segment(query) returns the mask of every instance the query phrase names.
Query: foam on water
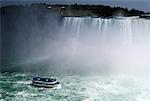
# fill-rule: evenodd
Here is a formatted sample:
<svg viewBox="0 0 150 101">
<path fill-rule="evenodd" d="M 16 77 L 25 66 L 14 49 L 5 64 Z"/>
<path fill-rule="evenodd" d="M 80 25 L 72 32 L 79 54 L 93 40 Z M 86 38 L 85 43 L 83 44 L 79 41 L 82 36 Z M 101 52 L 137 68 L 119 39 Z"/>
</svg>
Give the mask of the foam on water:
<svg viewBox="0 0 150 101">
<path fill-rule="evenodd" d="M 100 75 L 76 75 L 68 76 L 60 75 L 62 76 L 57 76 L 58 79 L 61 83 L 61 87 L 56 88 L 52 89 L 46 88 L 37 88 L 31 85 L 29 85 L 25 83 L 18 83 L 17 79 L 14 77 L 11 78 L 11 82 L 7 83 L 8 82 L 3 81 L 3 78 L 9 80 L 9 76 L 3 75 L 1 75 L 0 86 L 1 99 L 8 101 L 15 101 L 17 100 L 26 101 L 30 100 L 35 101 L 42 101 L 40 100 L 49 101 L 69 101 L 67 100 L 76 101 L 76 100 L 83 101 L 96 101 L 94 100 L 103 101 L 149 101 L 150 97 L 149 94 L 150 92 L 148 88 L 149 87 L 147 82 L 142 82 L 144 81 L 143 79 L 132 76 L 126 75 L 121 76 L 121 75 L 106 76 Z M 28 74 L 26 75 L 26 79 L 24 79 L 24 76 L 21 76 L 21 82 L 25 82 L 29 79 L 33 78 L 29 78 L 34 74 Z M 15 83 L 10 83 L 12 82 L 17 82 Z"/>
</svg>

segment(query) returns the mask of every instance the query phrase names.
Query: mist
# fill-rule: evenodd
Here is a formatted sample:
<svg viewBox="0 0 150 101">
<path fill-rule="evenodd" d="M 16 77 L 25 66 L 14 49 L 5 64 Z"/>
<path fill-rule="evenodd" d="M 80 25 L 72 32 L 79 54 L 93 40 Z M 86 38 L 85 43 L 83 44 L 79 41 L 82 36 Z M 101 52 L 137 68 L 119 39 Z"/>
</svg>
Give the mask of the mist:
<svg viewBox="0 0 150 101">
<path fill-rule="evenodd" d="M 2 61 L 1 72 L 37 72 L 35 71 L 60 72 L 58 73 L 69 72 L 73 73 L 76 72 L 88 72 L 106 73 L 104 74 L 113 73 L 120 73 L 148 75 L 149 69 L 149 60 L 150 54 L 149 55 L 150 40 L 149 42 L 150 36 L 149 37 L 150 28 L 150 20 L 143 19 L 136 17 L 125 17 L 120 19 L 116 18 L 105 19 L 101 18 L 81 17 L 62 17 L 59 15 L 51 13 L 47 10 L 43 9 L 34 9 L 24 8 L 22 9 L 16 9 L 15 11 L 7 10 L 2 11 L 2 50 Z"/>
</svg>

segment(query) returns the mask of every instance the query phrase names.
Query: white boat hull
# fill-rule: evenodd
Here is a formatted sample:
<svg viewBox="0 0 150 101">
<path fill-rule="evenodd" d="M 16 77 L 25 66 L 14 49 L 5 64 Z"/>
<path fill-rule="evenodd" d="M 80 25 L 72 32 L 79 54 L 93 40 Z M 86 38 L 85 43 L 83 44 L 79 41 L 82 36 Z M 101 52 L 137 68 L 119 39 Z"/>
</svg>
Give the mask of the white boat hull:
<svg viewBox="0 0 150 101">
<path fill-rule="evenodd" d="M 33 86 L 40 87 L 44 87 L 49 88 L 58 87 L 59 84 L 52 84 L 54 85 L 50 84 L 51 85 L 46 84 L 42 83 L 44 84 L 32 83 Z"/>
</svg>

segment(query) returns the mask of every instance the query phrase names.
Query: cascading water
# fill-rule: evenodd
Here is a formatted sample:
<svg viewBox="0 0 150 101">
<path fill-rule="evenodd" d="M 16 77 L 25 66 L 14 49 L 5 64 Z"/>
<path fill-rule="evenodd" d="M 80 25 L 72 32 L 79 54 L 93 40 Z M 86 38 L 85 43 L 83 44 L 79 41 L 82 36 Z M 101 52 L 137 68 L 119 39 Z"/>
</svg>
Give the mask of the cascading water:
<svg viewBox="0 0 150 101">
<path fill-rule="evenodd" d="M 108 19 L 96 18 L 70 17 L 66 17 L 63 19 L 62 30 L 61 32 L 62 34 L 61 38 L 65 39 L 61 48 L 65 48 L 60 51 L 64 51 L 63 55 L 69 56 L 69 60 L 74 59 L 72 60 L 75 64 L 79 64 L 82 65 L 86 67 L 91 67 L 95 69 L 95 68 L 110 69 L 115 71 L 121 69 L 124 73 L 127 69 L 127 72 L 136 71 L 134 70 L 141 72 L 141 70 L 147 71 L 149 65 L 148 61 L 149 55 L 149 41 L 150 37 L 149 34 L 150 20 L 140 19 L 136 17 L 131 17 L 114 19 L 116 18 Z"/>
<path fill-rule="evenodd" d="M 2 43 L 2 48 L 4 44 L 6 47 L 1 51 L 3 52 L 2 57 L 9 59 L 19 57 L 19 62 L 26 65 L 32 64 L 33 62 L 42 64 L 46 64 L 45 68 L 56 69 L 60 70 L 71 69 L 77 69 L 81 68 L 86 70 L 95 70 L 100 69 L 100 71 L 105 70 L 111 72 L 116 71 L 133 72 L 135 68 L 139 72 L 148 70 L 149 47 L 149 43 L 150 36 L 149 34 L 150 20 L 142 19 L 135 17 L 114 18 L 106 19 L 101 18 L 79 17 L 65 17 L 61 19 L 58 17 L 54 17 L 50 14 L 50 18 L 46 17 L 47 23 L 43 20 L 39 23 L 39 21 L 30 19 L 30 17 L 26 20 L 33 20 L 29 22 L 34 25 L 30 28 L 26 25 L 26 21 L 22 20 L 24 19 L 20 17 L 20 21 L 22 21 L 24 28 L 20 28 L 20 25 L 16 27 L 13 33 L 15 34 L 15 38 L 8 39 L 9 34 L 10 32 L 6 33 L 6 35 L 2 35 L 3 40 Z M 25 32 L 27 31 L 21 32 L 17 30 L 24 30 L 28 29 L 28 33 Z M 42 27 L 36 25 L 36 24 L 40 25 L 40 23 L 44 26 Z M 50 19 L 55 19 L 55 20 L 50 22 Z M 11 49 L 6 48 L 11 45 Z M 4 63 L 4 67 L 5 65 L 8 63 Z M 7 28 L 6 24 L 5 27 Z"/>
<path fill-rule="evenodd" d="M 78 39 L 83 37 L 88 38 L 86 37 L 98 38 L 99 41 L 103 41 L 102 40 L 108 43 L 110 40 L 116 41 L 120 40 L 121 43 L 130 44 L 128 43 L 132 44 L 134 41 L 139 40 L 136 38 L 142 37 L 139 39 L 144 40 L 148 37 L 149 27 L 150 23 L 149 20 L 142 19 L 131 17 L 130 19 L 129 17 L 125 18 L 115 19 L 116 18 L 108 19 L 96 18 L 72 17 L 65 17 L 64 20 L 63 25 L 63 29 L 65 33 L 67 32 L 68 34 L 74 38 Z M 96 41 L 94 40 L 90 39 L 92 40 L 90 41 Z M 117 39 L 119 40 L 116 40 Z"/>
</svg>

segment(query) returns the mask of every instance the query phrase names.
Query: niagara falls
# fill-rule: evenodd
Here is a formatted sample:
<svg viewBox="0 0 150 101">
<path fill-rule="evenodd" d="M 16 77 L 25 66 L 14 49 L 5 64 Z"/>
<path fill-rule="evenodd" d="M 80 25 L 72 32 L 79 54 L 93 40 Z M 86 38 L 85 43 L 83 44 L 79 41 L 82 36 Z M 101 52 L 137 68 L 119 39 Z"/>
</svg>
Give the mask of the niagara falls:
<svg viewBox="0 0 150 101">
<path fill-rule="evenodd" d="M 127 0 L 123 1 L 105 0 L 107 1 L 97 0 L 90 1 L 82 0 L 66 1 L 58 0 L 44 0 L 46 1 L 38 0 L 25 0 L 21 1 L 13 0 L 2 0 L 0 8 L 1 15 L 0 16 L 1 29 L 0 44 L 0 57 L 1 61 L 0 70 L 0 101 L 76 101 L 149 101 L 150 97 L 150 10 L 149 1 Z M 140 3 L 145 5 L 141 6 Z"/>
</svg>

